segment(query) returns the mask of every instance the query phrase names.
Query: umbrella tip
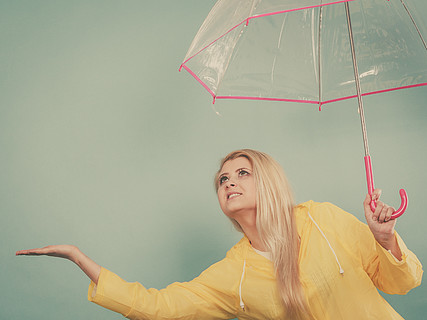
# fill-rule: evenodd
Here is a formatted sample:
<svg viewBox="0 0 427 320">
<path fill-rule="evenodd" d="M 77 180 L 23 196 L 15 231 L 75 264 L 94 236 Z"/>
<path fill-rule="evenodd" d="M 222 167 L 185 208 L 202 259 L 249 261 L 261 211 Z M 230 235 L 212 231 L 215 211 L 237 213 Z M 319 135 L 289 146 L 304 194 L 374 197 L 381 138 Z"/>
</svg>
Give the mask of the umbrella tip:
<svg viewBox="0 0 427 320">
<path fill-rule="evenodd" d="M 216 96 L 213 96 L 213 100 L 212 107 L 213 111 L 215 112 L 217 116 L 222 117 L 222 114 L 221 116 L 220 112 L 217 111 L 215 105 L 216 100 Z"/>
</svg>

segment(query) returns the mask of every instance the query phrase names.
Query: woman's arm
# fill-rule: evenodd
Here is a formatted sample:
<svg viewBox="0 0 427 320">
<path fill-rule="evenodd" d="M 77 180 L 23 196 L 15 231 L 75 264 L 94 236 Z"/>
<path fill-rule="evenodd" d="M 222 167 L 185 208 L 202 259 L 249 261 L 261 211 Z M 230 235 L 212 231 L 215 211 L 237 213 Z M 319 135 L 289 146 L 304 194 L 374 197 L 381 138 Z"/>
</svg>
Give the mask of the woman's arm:
<svg viewBox="0 0 427 320">
<path fill-rule="evenodd" d="M 199 319 L 235 319 L 238 308 L 238 301 L 235 294 L 241 275 L 241 267 L 235 268 L 231 266 L 236 263 L 226 258 L 206 269 L 199 277 L 187 282 L 176 282 L 160 290 L 145 287 L 137 282 L 128 282 L 112 272 L 104 268 L 101 269 L 98 284 L 91 283 L 88 292 L 88 300 L 120 314 L 129 319 L 146 319 L 165 320 L 178 319 L 182 320 Z"/>
<path fill-rule="evenodd" d="M 71 261 L 75 263 L 93 282 L 97 284 L 101 269 L 101 267 L 88 257 L 84 253 L 80 251 L 78 247 L 71 245 L 52 245 L 41 248 L 32 249 L 26 250 L 21 250 L 16 252 L 17 256 L 25 255 L 32 256 L 37 256 L 44 255 L 63 258 Z"/>
</svg>

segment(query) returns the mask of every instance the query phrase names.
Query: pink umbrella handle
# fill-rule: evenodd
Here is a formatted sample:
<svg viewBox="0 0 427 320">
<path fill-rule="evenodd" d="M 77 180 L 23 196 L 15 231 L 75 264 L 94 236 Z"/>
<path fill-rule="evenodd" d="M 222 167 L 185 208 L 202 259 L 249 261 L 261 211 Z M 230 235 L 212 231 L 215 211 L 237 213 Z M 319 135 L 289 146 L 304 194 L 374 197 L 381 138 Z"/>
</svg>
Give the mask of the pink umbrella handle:
<svg viewBox="0 0 427 320">
<path fill-rule="evenodd" d="M 365 161 L 365 165 L 366 175 L 368 188 L 368 192 L 371 196 L 375 188 L 374 187 L 373 176 L 371 159 L 369 155 L 364 157 Z M 398 210 L 397 210 L 392 214 L 391 219 L 395 219 L 401 216 L 405 211 L 407 207 L 408 201 L 407 193 L 404 189 L 400 189 L 399 192 L 401 200 L 401 204 Z M 376 205 L 375 201 L 372 201 L 370 205 L 372 211 L 375 211 Z"/>
</svg>

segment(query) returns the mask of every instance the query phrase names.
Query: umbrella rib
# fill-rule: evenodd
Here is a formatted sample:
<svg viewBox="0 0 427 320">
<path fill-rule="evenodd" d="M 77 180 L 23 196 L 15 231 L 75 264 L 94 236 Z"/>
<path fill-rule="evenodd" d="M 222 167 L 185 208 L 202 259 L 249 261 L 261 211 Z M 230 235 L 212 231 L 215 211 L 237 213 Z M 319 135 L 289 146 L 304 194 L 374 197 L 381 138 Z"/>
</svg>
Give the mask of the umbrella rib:
<svg viewBox="0 0 427 320">
<path fill-rule="evenodd" d="M 274 78 L 275 74 L 275 70 L 277 58 L 277 53 L 276 53 L 273 60 L 271 71 L 271 75 L 270 79 L 272 88 L 273 89 Z M 277 49 L 280 50 L 282 37 L 286 20 L 286 15 L 284 15 L 284 17 L 280 31 L 277 44 Z"/>
<path fill-rule="evenodd" d="M 322 7 L 323 9 L 322 5 L 319 10 L 319 19 L 318 38 L 318 80 L 319 100 L 319 109 L 322 104 L 322 95 L 321 68 L 321 36 L 322 16 Z"/>
<path fill-rule="evenodd" d="M 248 25 L 249 21 L 250 16 L 251 17 L 256 6 L 256 2 L 257 1 L 253 0 L 252 3 L 250 12 L 247 19 L 246 19 L 240 24 L 238 25 L 243 25 L 243 26 L 239 33 L 239 38 L 241 37 L 245 29 Z M 224 66 L 224 71 L 222 77 L 224 77 L 225 73 L 229 66 L 233 56 L 236 46 L 234 46 L 231 53 L 228 58 L 227 61 Z M 215 96 L 218 92 L 219 93 L 222 82 L 223 81 L 219 80 L 216 91 Z M 242 23 L 245 22 L 245 24 Z"/>
<path fill-rule="evenodd" d="M 413 17 L 403 0 L 400 0 L 404 8 L 408 14 L 415 28 L 418 33 L 423 44 L 427 51 L 427 46 L 425 41 L 415 21 Z"/>
</svg>

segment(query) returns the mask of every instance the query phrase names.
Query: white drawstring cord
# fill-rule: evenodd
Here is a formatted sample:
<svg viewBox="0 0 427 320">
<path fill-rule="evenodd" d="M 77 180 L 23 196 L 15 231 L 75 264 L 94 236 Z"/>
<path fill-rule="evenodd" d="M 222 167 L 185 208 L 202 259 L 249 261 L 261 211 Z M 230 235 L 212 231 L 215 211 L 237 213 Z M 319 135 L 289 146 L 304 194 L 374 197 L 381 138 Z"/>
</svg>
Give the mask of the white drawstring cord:
<svg viewBox="0 0 427 320">
<path fill-rule="evenodd" d="M 240 283 L 239 288 L 240 305 L 241 308 L 244 312 L 245 307 L 244 303 L 242 299 L 242 285 L 245 273 L 246 260 L 244 260 L 243 269 Z"/>
<path fill-rule="evenodd" d="M 344 271 L 333 248 L 328 240 L 326 236 L 315 221 L 309 212 L 308 210 L 308 214 L 310 218 L 322 235 L 325 239 L 334 255 L 337 262 L 339 266 L 340 270 L 340 274 L 343 274 L 344 272 Z"/>
</svg>

